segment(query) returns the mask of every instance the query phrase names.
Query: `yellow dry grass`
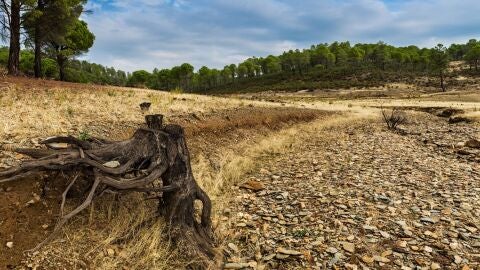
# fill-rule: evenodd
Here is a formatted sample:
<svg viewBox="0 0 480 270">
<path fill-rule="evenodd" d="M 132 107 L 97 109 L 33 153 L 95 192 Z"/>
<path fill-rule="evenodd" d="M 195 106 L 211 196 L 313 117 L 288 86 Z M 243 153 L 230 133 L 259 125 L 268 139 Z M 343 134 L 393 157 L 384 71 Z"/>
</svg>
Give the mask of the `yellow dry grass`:
<svg viewBox="0 0 480 270">
<path fill-rule="evenodd" d="M 468 111 L 475 111 L 480 109 L 480 84 L 474 85 L 470 85 L 468 89 L 457 89 L 445 92 L 426 93 L 426 90 L 406 84 L 396 83 L 394 84 L 389 84 L 385 87 L 376 88 L 354 89 L 349 89 L 330 91 L 323 91 L 304 93 L 273 93 L 241 94 L 235 96 L 242 97 L 255 97 L 267 99 L 272 98 L 278 101 L 282 101 L 287 102 L 287 106 L 293 106 L 326 110 L 348 110 L 354 107 L 358 107 L 362 108 L 367 107 L 391 106 L 404 107 L 449 107 L 461 109 Z"/>
<path fill-rule="evenodd" d="M 292 100 L 295 94 L 285 94 L 284 98 L 290 101 L 288 106 L 296 106 L 306 108 L 330 111 L 354 111 L 360 113 L 374 113 L 380 107 L 398 107 L 411 108 L 416 107 L 421 108 L 434 107 L 453 108 L 460 109 L 465 111 L 465 116 L 474 120 L 479 120 L 478 111 L 480 111 L 480 92 L 473 90 L 468 91 L 455 91 L 421 95 L 410 98 L 401 98 L 397 97 L 379 98 L 352 99 L 348 100 L 331 98 L 327 99 L 313 95 L 298 97 Z M 278 98 L 282 99 L 280 94 Z"/>
<path fill-rule="evenodd" d="M 143 114 L 139 108 L 139 104 L 143 102 L 152 102 L 151 111 L 162 114 L 167 117 L 195 113 L 208 113 L 216 110 L 240 107 L 252 104 L 256 106 L 272 106 L 264 102 L 249 101 L 237 99 L 187 94 L 180 94 L 141 89 L 115 87 L 95 89 L 87 85 L 80 89 L 57 88 L 45 89 L 21 89 L 14 84 L 10 84 L 0 89 L 0 140 L 11 140 L 18 142 L 27 138 L 42 137 L 61 134 L 77 134 L 84 131 L 88 132 L 91 125 L 101 125 L 109 127 L 128 124 L 139 124 L 143 122 Z"/>
<path fill-rule="evenodd" d="M 160 269 L 170 269 L 174 265 L 181 265 L 185 262 L 179 261 L 179 256 L 172 247 L 171 243 L 163 236 L 166 231 L 164 222 L 156 218 L 156 212 L 155 205 L 148 202 L 139 194 L 131 194 L 117 202 L 108 199 L 100 202 L 104 204 L 104 208 L 96 212 L 97 216 L 105 215 L 103 217 L 108 223 L 108 229 L 94 238 L 96 246 L 90 249 L 90 253 L 95 254 L 93 264 L 96 269 L 103 269 L 110 270 L 119 269 L 123 266 L 128 265 L 130 269 Z M 126 244 L 116 245 L 117 239 L 125 239 Z M 108 249 L 115 251 L 114 256 L 108 256 Z M 75 235 L 75 231 L 69 231 Z"/>
</svg>

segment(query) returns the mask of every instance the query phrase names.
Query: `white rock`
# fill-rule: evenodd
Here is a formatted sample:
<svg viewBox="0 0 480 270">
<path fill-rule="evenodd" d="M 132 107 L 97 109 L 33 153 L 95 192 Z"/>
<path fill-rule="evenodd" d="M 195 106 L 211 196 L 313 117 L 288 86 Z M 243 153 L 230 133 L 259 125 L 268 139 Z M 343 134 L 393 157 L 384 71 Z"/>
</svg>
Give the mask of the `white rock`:
<svg viewBox="0 0 480 270">
<path fill-rule="evenodd" d="M 107 248 L 107 254 L 109 257 L 113 257 L 115 255 L 115 251 L 113 249 L 109 248 L 108 250 Z"/>
<path fill-rule="evenodd" d="M 120 162 L 116 161 L 111 161 L 104 163 L 103 166 L 110 168 L 115 168 L 120 166 Z"/>
<path fill-rule="evenodd" d="M 13 242 L 8 242 L 7 241 L 6 246 L 11 249 L 12 247 L 13 249 Z"/>
<path fill-rule="evenodd" d="M 330 247 L 326 249 L 326 253 L 327 252 L 331 254 L 334 254 L 338 252 L 338 250 L 337 249 L 333 247 Z"/>
<path fill-rule="evenodd" d="M 359 269 L 358 268 L 358 266 L 354 264 L 349 264 L 347 263 L 344 265 L 346 269 L 355 270 Z"/>
<path fill-rule="evenodd" d="M 378 229 L 374 226 L 366 225 L 365 225 L 364 224 L 363 229 L 364 229 L 368 231 L 374 231 Z"/>
<path fill-rule="evenodd" d="M 290 257 L 290 255 L 285 254 L 277 253 L 275 257 L 277 259 L 282 260 L 286 259 Z"/>
<path fill-rule="evenodd" d="M 459 264 L 463 261 L 462 257 L 458 256 L 459 255 L 454 255 L 454 260 L 455 264 Z"/>
<path fill-rule="evenodd" d="M 374 261 L 385 263 L 387 263 L 391 261 L 387 258 L 380 256 L 373 256 Z"/>
<path fill-rule="evenodd" d="M 274 253 L 263 257 L 262 260 L 264 261 L 268 261 L 274 258 L 276 254 Z"/>
<path fill-rule="evenodd" d="M 281 247 L 277 249 L 277 252 L 284 254 L 289 255 L 297 256 L 302 254 L 301 252 L 293 250 L 289 250 Z"/>
<path fill-rule="evenodd" d="M 64 149 L 68 148 L 68 144 L 66 143 L 50 143 L 46 145 L 50 147 L 50 148 L 57 149 Z"/>
<path fill-rule="evenodd" d="M 355 245 L 352 243 L 347 242 L 343 242 L 342 245 L 343 249 L 351 253 L 354 253 L 355 251 Z"/>
<path fill-rule="evenodd" d="M 398 220 L 400 221 L 396 221 L 397 224 L 402 227 L 402 228 L 407 227 L 406 221 L 402 220 Z"/>
<path fill-rule="evenodd" d="M 471 210 L 474 208 L 468 203 L 461 203 L 460 205 L 460 209 L 461 208 L 465 210 Z"/>
<path fill-rule="evenodd" d="M 34 204 L 35 204 L 35 199 L 34 201 L 33 199 L 29 201 L 24 205 L 28 206 Z"/>
<path fill-rule="evenodd" d="M 236 253 L 240 252 L 239 251 L 238 247 L 233 243 L 229 243 L 228 246 L 230 249 Z"/>
<path fill-rule="evenodd" d="M 390 234 L 389 233 L 384 231 L 380 231 L 380 233 L 382 236 L 383 237 L 389 239 L 390 238 Z"/>
<path fill-rule="evenodd" d="M 429 217 L 423 217 L 419 220 L 422 222 L 428 223 L 432 223 L 432 224 L 436 223 L 436 221 Z"/>
<path fill-rule="evenodd" d="M 248 263 L 227 263 L 224 265 L 224 269 L 241 269 L 250 267 L 250 264 Z"/>
</svg>

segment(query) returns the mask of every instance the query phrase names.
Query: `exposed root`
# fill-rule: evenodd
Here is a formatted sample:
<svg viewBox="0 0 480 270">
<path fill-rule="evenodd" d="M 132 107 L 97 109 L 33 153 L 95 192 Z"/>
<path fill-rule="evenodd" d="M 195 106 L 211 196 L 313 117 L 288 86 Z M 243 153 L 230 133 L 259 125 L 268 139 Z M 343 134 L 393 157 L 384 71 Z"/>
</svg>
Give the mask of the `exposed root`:
<svg viewBox="0 0 480 270">
<path fill-rule="evenodd" d="M 159 211 L 166 219 L 170 227 L 168 237 L 181 245 L 187 255 L 203 258 L 204 262 L 214 257 L 211 223 L 211 202 L 207 194 L 198 186 L 191 171 L 190 158 L 184 135 L 184 131 L 180 126 L 172 125 L 162 126 L 162 115 L 147 115 L 146 120 L 148 128 L 139 128 L 129 140 L 116 142 L 110 142 L 93 138 L 86 142 L 73 137 L 52 137 L 40 143 L 47 145 L 48 149 L 18 149 L 17 152 L 31 156 L 33 160 L 24 161 L 20 166 L 0 172 L 0 183 L 17 180 L 42 171 L 71 172 L 74 176 L 62 194 L 59 219 L 51 235 L 32 250 L 37 250 L 52 240 L 67 221 L 89 206 L 95 198 L 106 192 L 143 192 L 155 195 L 159 202 Z M 69 190 L 76 184 L 79 177 L 84 177 L 91 186 L 83 202 L 71 212 L 64 214 L 64 208 Z M 195 217 L 194 200 L 202 201 L 202 209 L 199 222 Z M 59 148 L 58 143 L 68 144 L 68 148 Z"/>
</svg>

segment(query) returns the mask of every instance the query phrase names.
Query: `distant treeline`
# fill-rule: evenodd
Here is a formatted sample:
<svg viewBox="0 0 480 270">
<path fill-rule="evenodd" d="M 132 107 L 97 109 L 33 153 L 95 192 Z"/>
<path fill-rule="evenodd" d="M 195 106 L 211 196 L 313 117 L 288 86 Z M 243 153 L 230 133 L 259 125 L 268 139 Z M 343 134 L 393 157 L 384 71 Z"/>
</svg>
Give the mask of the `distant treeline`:
<svg viewBox="0 0 480 270">
<path fill-rule="evenodd" d="M 478 71 L 480 60 L 480 41 L 473 39 L 464 44 L 454 44 L 447 48 L 440 44 L 434 48 L 420 48 L 416 46 L 396 47 L 380 42 L 373 44 L 357 44 L 353 46 L 348 42 L 336 42 L 329 44 L 312 45 L 309 49 L 287 51 L 278 56 L 256 57 L 248 58 L 243 63 L 226 65 L 223 69 L 212 69 L 204 66 L 195 72 L 193 66 L 187 63 L 168 69 L 156 69 L 151 73 L 144 70 L 135 71 L 129 76 L 127 86 L 144 86 L 154 89 L 166 90 L 177 88 L 194 92 L 207 92 L 212 89 L 229 88 L 237 84 L 242 85 L 254 84 L 256 81 L 265 82 L 264 77 L 271 81 L 292 78 L 315 78 L 323 80 L 335 80 L 346 74 L 351 74 L 355 72 L 370 71 L 389 72 L 393 71 L 409 73 L 431 73 L 442 77 L 442 89 L 443 87 L 443 73 L 449 61 L 464 60 L 469 64 L 470 69 Z"/>
<path fill-rule="evenodd" d="M 138 87 L 144 87 L 167 91 L 177 88 L 190 92 L 203 92 L 216 91 L 220 89 L 230 89 L 234 91 L 253 87 L 258 90 L 267 90 L 254 85 L 259 84 L 273 85 L 280 80 L 287 83 L 276 87 L 282 90 L 301 87 L 304 85 L 314 87 L 347 87 L 350 83 L 342 82 L 351 75 L 368 72 L 378 77 L 384 74 L 405 74 L 411 75 L 428 74 L 442 77 L 442 89 L 443 87 L 443 74 L 449 61 L 466 61 L 469 70 L 473 73 L 478 72 L 480 61 L 480 41 L 472 39 L 465 44 L 453 44 L 447 48 L 440 44 L 434 48 L 420 48 L 416 46 L 396 47 L 380 42 L 373 44 L 357 44 L 352 46 L 349 42 L 336 42 L 329 44 L 312 45 L 309 49 L 287 51 L 278 56 L 270 55 L 266 57 L 251 57 L 241 63 L 226 65 L 222 70 L 203 66 L 196 72 L 191 64 L 187 63 L 168 69 L 155 69 L 151 72 L 140 70 L 129 73 L 89 62 L 76 60 L 69 60 L 65 68 L 64 80 L 76 82 Z M 20 60 L 20 70 L 25 74 L 29 75 L 33 74 L 33 52 L 28 50 L 22 50 Z M 42 73 L 44 77 L 59 78 L 56 60 L 46 57 L 42 61 Z M 0 63 L 5 65 L 8 58 L 8 48 L 0 48 Z M 340 82 L 333 83 L 336 79 Z"/>
<path fill-rule="evenodd" d="M 69 82 L 90 83 L 108 85 L 123 86 L 127 85 L 127 73 L 120 70 L 116 70 L 112 67 L 107 67 L 97 64 L 73 59 L 68 61 L 65 68 L 64 75 L 64 80 Z M 31 50 L 21 50 L 20 57 L 19 69 L 22 74 L 29 76 L 34 76 L 34 52 Z M 57 61 L 52 58 L 47 57 L 43 57 L 41 67 L 41 77 L 55 79 L 59 79 L 59 70 Z M 0 65 L 7 67 L 9 50 L 7 46 L 0 48 Z"/>
</svg>

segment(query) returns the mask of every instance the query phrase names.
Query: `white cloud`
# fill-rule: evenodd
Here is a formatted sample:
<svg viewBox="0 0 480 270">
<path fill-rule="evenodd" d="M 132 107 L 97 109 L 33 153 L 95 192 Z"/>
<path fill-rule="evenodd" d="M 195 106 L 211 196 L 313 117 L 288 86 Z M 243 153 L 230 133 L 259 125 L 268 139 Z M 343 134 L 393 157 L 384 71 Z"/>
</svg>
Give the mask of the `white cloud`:
<svg viewBox="0 0 480 270">
<path fill-rule="evenodd" d="M 84 16 L 96 37 L 96 43 L 86 57 L 92 61 L 126 70 L 164 68 L 190 61 L 197 69 L 203 65 L 220 68 L 229 63 L 237 63 L 252 55 L 265 56 L 269 54 L 279 54 L 284 50 L 308 47 L 313 44 L 343 40 L 349 40 L 353 42 L 375 42 L 380 40 L 397 45 L 413 44 L 430 46 L 437 43 L 464 42 L 470 38 L 480 37 L 480 15 L 480 4 L 475 0 L 456 1 L 452 0 L 416 0 L 388 2 L 377 0 L 327 0 L 323 1 L 313 0 L 296 1 L 292 0 L 245 0 L 241 1 L 219 0 L 165 0 L 161 1 L 149 0 L 96 0 L 89 4 L 95 14 Z"/>
</svg>

